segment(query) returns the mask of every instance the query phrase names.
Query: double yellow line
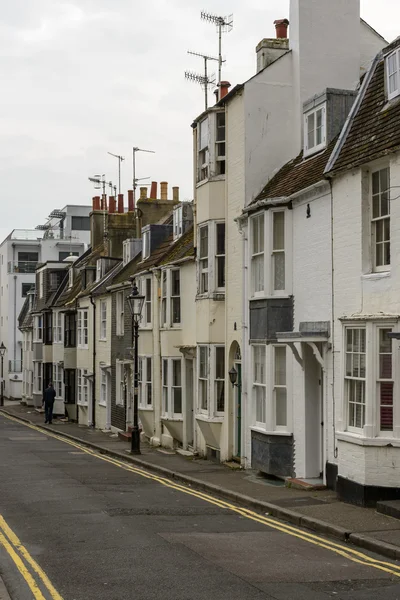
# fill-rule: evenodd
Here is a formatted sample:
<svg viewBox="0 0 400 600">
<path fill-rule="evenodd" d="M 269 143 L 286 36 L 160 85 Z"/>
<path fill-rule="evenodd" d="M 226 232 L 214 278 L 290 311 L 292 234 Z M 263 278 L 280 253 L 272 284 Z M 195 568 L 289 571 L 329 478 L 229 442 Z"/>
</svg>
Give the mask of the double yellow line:
<svg viewBox="0 0 400 600">
<path fill-rule="evenodd" d="M 30 589 L 35 600 L 47 600 L 41 591 L 41 587 L 46 589 L 50 596 L 54 600 L 63 600 L 59 593 L 58 593 L 45 573 L 23 545 L 17 536 L 8 525 L 0 514 L 0 543 L 4 548 L 14 563 Z"/>
<path fill-rule="evenodd" d="M 111 464 L 117 467 L 158 483 L 164 486 L 197 498 L 222 509 L 227 509 L 245 518 L 304 541 L 308 543 L 333 552 L 355 563 L 382 571 L 396 577 L 400 577 L 400 565 L 393 563 L 373 558 L 346 545 L 335 542 L 313 534 L 294 526 L 289 525 L 272 518 L 261 515 L 248 509 L 237 506 L 226 501 L 165 478 L 151 473 L 141 468 L 128 464 L 121 460 L 106 456 L 79 443 L 34 425 L 23 422 L 2 412 L 4 417 L 9 419 L 76 448 L 85 453 L 95 458 Z M 58 600 L 60 596 L 53 596 Z"/>
</svg>

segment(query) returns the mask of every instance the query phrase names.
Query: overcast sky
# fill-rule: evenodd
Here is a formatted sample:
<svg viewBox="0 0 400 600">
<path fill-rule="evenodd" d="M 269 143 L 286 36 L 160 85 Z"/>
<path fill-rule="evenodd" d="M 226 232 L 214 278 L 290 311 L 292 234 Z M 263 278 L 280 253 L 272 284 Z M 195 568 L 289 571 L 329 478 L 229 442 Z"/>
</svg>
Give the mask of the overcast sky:
<svg viewBox="0 0 400 600">
<path fill-rule="evenodd" d="M 233 84 L 244 81 L 255 73 L 255 46 L 263 37 L 275 37 L 273 20 L 288 17 L 289 0 L 67 0 L 3 0 L 0 27 L 0 170 L 2 197 L 1 204 L 0 241 L 14 228 L 32 228 L 44 221 L 52 208 L 60 208 L 67 203 L 88 204 L 95 193 L 87 177 L 101 172 L 117 183 L 117 160 L 107 155 L 108 151 L 124 156 L 127 160 L 122 163 L 122 190 L 132 188 L 131 146 L 154 150 L 156 154 L 139 154 L 137 160 L 137 176 L 181 186 L 181 199 L 192 198 L 191 121 L 203 108 L 203 94 L 199 85 L 184 81 L 184 69 L 202 72 L 202 61 L 186 54 L 187 50 L 217 54 L 216 27 L 199 19 L 202 9 L 218 14 L 234 14 L 234 30 L 225 35 L 223 52 L 227 59 L 222 76 Z M 398 0 L 361 0 L 362 17 L 390 41 L 400 34 L 400 8 Z"/>
</svg>

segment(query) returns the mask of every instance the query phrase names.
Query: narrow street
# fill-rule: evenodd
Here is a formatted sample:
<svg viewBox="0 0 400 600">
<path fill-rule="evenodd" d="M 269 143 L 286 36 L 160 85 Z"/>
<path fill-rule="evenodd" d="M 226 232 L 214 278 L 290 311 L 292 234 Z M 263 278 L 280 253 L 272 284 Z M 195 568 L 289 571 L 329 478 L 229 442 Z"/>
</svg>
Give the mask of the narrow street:
<svg viewBox="0 0 400 600">
<path fill-rule="evenodd" d="M 123 599 L 128 598 L 189 600 L 206 599 L 293 599 L 321 600 L 332 597 L 343 599 L 400 598 L 400 567 L 387 560 L 295 528 L 208 496 L 119 461 L 97 454 L 78 445 L 65 442 L 1 416 L 0 420 L 1 478 L 0 503 L 0 572 L 12 600 L 49 599 L 80 600 Z"/>
</svg>

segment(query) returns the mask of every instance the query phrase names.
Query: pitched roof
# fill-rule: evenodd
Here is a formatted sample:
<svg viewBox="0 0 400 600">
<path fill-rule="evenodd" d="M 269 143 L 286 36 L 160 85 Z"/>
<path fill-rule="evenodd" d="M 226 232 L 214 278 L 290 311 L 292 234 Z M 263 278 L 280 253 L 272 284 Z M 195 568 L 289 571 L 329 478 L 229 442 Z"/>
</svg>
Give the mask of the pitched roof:
<svg viewBox="0 0 400 600">
<path fill-rule="evenodd" d="M 400 97 L 388 102 L 385 91 L 385 55 L 400 46 L 400 37 L 381 52 L 375 61 L 360 93 L 358 104 L 358 109 L 352 116 L 346 136 L 341 141 L 341 145 L 337 147 L 338 155 L 333 159 L 329 172 L 333 174 L 339 171 L 356 167 L 396 151 L 400 149 Z"/>
<path fill-rule="evenodd" d="M 33 323 L 33 319 L 32 315 L 29 310 L 29 304 L 30 300 L 29 295 L 25 298 L 25 300 L 19 315 L 18 318 L 19 325 L 18 325 L 20 329 L 26 329 L 32 327 Z"/>
<path fill-rule="evenodd" d="M 324 179 L 324 172 L 325 168 L 336 142 L 336 138 L 330 142 L 330 143 L 324 151 L 314 156 L 304 159 L 302 152 L 294 159 L 285 164 L 276 175 L 272 177 L 257 197 L 252 202 L 249 206 L 250 207 L 261 200 L 276 198 L 287 198 L 293 194 L 302 190 Z"/>
</svg>

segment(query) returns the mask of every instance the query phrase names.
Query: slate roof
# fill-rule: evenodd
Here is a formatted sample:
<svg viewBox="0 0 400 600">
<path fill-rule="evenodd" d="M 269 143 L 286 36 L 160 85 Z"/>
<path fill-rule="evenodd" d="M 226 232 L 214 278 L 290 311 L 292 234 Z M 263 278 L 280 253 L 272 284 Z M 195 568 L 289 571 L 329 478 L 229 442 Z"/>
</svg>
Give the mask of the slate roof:
<svg viewBox="0 0 400 600">
<path fill-rule="evenodd" d="M 304 159 L 303 155 L 303 151 L 294 159 L 285 164 L 275 176 L 271 178 L 261 192 L 252 202 L 249 206 L 249 208 L 261 200 L 283 198 L 287 198 L 293 194 L 302 190 L 324 179 L 324 171 L 330 156 L 336 143 L 337 138 L 335 137 L 323 152 L 309 158 Z"/>
<path fill-rule="evenodd" d="M 339 153 L 330 169 L 329 173 L 333 174 L 339 171 L 356 167 L 396 151 L 400 149 L 400 98 L 398 97 L 388 103 L 385 93 L 385 63 L 384 56 L 400 46 L 400 37 L 378 55 L 371 72 L 365 81 L 365 87 L 361 89 L 359 101 L 359 108 L 353 117 L 348 131 L 339 149 Z"/>
<path fill-rule="evenodd" d="M 33 325 L 33 317 L 30 311 L 29 310 L 29 294 L 25 299 L 23 306 L 18 317 L 19 328 L 22 329 L 27 329 L 32 327 Z"/>
</svg>

